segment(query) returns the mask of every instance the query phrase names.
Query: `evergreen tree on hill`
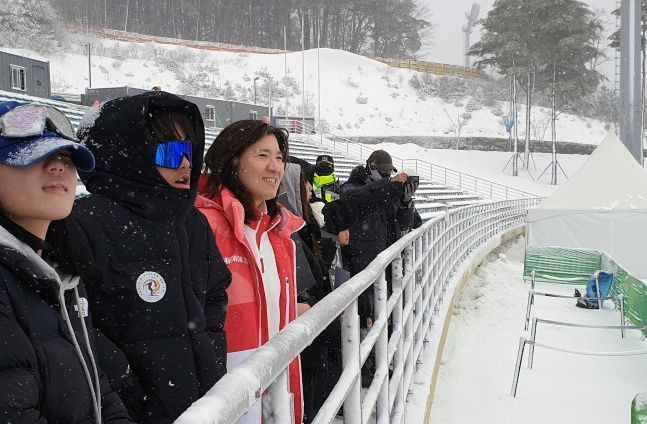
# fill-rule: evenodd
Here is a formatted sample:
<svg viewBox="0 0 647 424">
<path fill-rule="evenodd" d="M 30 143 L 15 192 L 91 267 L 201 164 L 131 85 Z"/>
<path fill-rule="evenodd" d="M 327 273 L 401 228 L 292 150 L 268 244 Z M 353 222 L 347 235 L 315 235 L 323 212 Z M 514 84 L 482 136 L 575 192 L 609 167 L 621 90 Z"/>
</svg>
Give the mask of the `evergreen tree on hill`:
<svg viewBox="0 0 647 424">
<path fill-rule="evenodd" d="M 47 0 L 3 0 L 0 9 L 0 47 L 21 48 L 30 49 L 43 52 L 50 52 L 58 47 L 59 43 L 55 34 L 55 30 L 58 19 L 56 13 Z"/>
<path fill-rule="evenodd" d="M 601 35 L 602 27 L 592 12 L 583 2 L 575 0 L 496 0 L 486 18 L 482 20 L 482 39 L 473 45 L 467 53 L 479 58 L 475 65 L 482 68 L 490 66 L 503 76 L 517 76 L 518 81 L 526 93 L 526 128 L 530 128 L 532 97 L 533 91 L 539 89 L 546 97 L 555 96 L 557 110 L 562 110 L 576 99 L 594 91 L 603 77 L 595 69 L 594 64 L 603 54 L 597 46 Z M 528 143 L 530 132 L 526 130 L 526 139 Z"/>
<path fill-rule="evenodd" d="M 593 12 L 583 3 L 579 1 L 549 0 L 540 0 L 539 3 L 545 3 L 543 7 L 543 15 L 545 19 L 542 32 L 546 38 L 546 43 L 541 43 L 539 54 L 543 65 L 538 73 L 538 85 L 544 92 L 554 94 L 556 103 L 555 107 L 559 111 L 563 111 L 580 98 L 589 95 L 595 91 L 604 77 L 592 66 L 605 54 L 599 49 L 597 41 L 601 38 L 602 25 L 595 19 Z"/>
</svg>

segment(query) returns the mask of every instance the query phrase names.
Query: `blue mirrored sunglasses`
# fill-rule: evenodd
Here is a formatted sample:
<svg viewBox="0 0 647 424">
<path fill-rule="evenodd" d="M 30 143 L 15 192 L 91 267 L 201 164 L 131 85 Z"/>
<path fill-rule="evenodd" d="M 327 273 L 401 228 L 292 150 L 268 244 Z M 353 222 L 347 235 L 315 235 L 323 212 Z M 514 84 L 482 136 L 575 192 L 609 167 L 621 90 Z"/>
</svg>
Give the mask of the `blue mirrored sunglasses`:
<svg viewBox="0 0 647 424">
<path fill-rule="evenodd" d="M 170 141 L 168 142 L 162 143 L 157 146 L 155 158 L 155 164 L 161 167 L 175 169 L 179 168 L 185 156 L 186 156 L 189 162 L 190 166 L 192 166 L 192 143 L 189 141 Z"/>
</svg>

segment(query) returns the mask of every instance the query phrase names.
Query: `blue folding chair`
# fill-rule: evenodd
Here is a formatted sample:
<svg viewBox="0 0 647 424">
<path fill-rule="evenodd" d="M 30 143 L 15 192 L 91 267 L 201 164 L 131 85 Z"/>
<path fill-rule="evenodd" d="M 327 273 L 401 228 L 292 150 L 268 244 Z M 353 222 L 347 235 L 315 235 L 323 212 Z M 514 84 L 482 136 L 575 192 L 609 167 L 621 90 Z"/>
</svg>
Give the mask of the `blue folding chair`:
<svg viewBox="0 0 647 424">
<path fill-rule="evenodd" d="M 605 299 L 610 299 L 609 294 L 610 294 L 614 279 L 614 274 L 602 271 L 597 271 L 588 281 L 586 287 L 586 295 L 583 297 L 589 302 L 596 306 L 601 307 Z"/>
</svg>

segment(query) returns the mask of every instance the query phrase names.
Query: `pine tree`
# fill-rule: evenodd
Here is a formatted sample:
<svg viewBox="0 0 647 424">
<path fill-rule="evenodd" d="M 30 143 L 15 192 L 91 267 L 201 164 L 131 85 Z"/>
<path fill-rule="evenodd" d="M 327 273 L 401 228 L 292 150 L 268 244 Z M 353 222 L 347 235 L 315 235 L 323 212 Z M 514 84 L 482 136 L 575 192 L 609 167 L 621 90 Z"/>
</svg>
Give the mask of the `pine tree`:
<svg viewBox="0 0 647 424">
<path fill-rule="evenodd" d="M 497 0 L 485 19 L 482 20 L 483 33 L 480 41 L 474 44 L 470 49 L 468 54 L 482 58 L 474 64 L 478 67 L 493 66 L 498 72 L 510 78 L 514 77 L 514 81 L 519 84 L 526 94 L 525 135 L 524 165 L 528 168 L 532 103 L 536 71 L 540 65 L 539 50 L 540 50 L 542 21 L 537 12 L 537 2 L 521 0 Z M 516 103 L 516 98 L 512 100 Z"/>
<path fill-rule="evenodd" d="M 22 48 L 45 52 L 50 52 L 56 49 L 59 45 L 55 32 L 58 19 L 56 13 L 47 0 L 2 0 L 2 7 L 0 7 L 0 46 L 14 48 Z"/>
<path fill-rule="evenodd" d="M 532 92 L 536 89 L 542 90 L 555 100 L 554 120 L 558 110 L 562 110 L 578 97 L 587 95 L 596 89 L 603 77 L 590 64 L 603 55 L 598 46 L 602 28 L 589 8 L 579 0 L 496 0 L 492 9 L 482 22 L 483 31 L 481 40 L 470 48 L 469 54 L 481 58 L 475 64 L 480 67 L 492 66 L 500 73 L 506 76 L 517 76 L 526 92 L 526 148 L 529 144 Z"/>
</svg>

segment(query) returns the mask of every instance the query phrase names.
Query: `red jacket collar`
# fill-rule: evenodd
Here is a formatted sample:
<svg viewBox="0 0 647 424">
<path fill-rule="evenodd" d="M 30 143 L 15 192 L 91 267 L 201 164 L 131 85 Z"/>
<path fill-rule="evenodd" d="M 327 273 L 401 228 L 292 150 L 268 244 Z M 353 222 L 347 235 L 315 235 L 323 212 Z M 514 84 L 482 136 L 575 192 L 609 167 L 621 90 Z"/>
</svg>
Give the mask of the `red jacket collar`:
<svg viewBox="0 0 647 424">
<path fill-rule="evenodd" d="M 214 209 L 222 211 L 226 218 L 232 226 L 237 239 L 242 242 L 245 238 L 244 225 L 244 209 L 241 203 L 228 188 L 221 186 L 219 191 L 212 199 L 198 194 L 194 205 L 199 209 Z M 279 213 L 267 222 L 265 232 L 275 228 L 279 236 L 286 238 L 303 227 L 305 223 L 303 219 L 293 214 L 279 203 Z"/>
</svg>

